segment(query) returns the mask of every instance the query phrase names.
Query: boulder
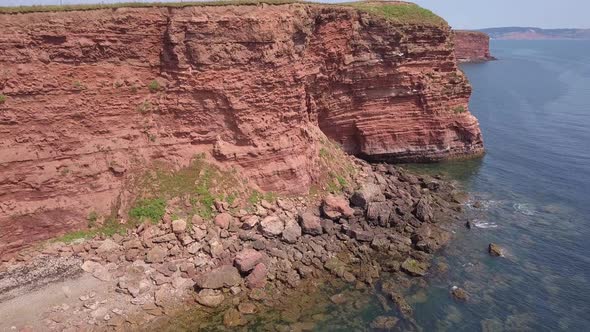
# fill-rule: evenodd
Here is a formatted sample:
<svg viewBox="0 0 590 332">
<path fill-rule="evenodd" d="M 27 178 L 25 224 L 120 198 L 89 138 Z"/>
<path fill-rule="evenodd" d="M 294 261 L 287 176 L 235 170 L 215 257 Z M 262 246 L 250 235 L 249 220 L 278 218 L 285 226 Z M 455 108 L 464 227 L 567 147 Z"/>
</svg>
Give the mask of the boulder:
<svg viewBox="0 0 590 332">
<path fill-rule="evenodd" d="M 240 272 L 245 273 L 251 271 L 259 263 L 263 260 L 263 255 L 259 251 L 252 249 L 246 248 L 237 254 L 235 259 L 234 264 Z"/>
<path fill-rule="evenodd" d="M 259 217 L 254 215 L 253 216 L 249 216 L 244 219 L 243 220 L 241 227 L 243 229 L 248 230 L 254 228 L 259 222 Z"/>
<path fill-rule="evenodd" d="M 370 242 L 372 241 L 374 237 L 374 233 L 370 231 L 366 231 L 361 229 L 351 229 L 349 232 L 351 237 L 356 239 L 357 241 L 366 242 Z"/>
<path fill-rule="evenodd" d="M 174 241 L 177 239 L 175 234 L 171 233 L 168 233 L 161 236 L 156 237 L 152 239 L 152 242 L 157 243 L 164 243 Z"/>
<path fill-rule="evenodd" d="M 155 304 L 161 307 L 165 306 L 174 300 L 172 293 L 172 290 L 170 285 L 164 285 L 155 291 L 154 296 Z"/>
<path fill-rule="evenodd" d="M 296 243 L 299 238 L 300 238 L 302 234 L 302 230 L 298 223 L 294 220 L 291 220 L 286 222 L 285 227 L 282 234 L 282 240 L 287 243 L 292 244 Z"/>
<path fill-rule="evenodd" d="M 499 257 L 503 256 L 503 252 L 501 247 L 494 243 L 490 243 L 488 247 L 488 251 L 491 256 Z"/>
<path fill-rule="evenodd" d="M 383 194 L 379 185 L 371 183 L 365 183 L 361 189 L 354 192 L 349 202 L 354 206 L 359 207 L 365 209 L 367 208 L 369 202 L 382 202 L 386 200 Z"/>
<path fill-rule="evenodd" d="M 91 274 L 96 278 L 103 281 L 111 281 L 112 277 L 110 273 L 107 268 L 99 263 L 91 261 L 86 261 L 82 264 L 81 269 Z"/>
<path fill-rule="evenodd" d="M 157 245 L 152 248 L 148 251 L 146 255 L 145 260 L 147 263 L 160 263 L 164 262 L 164 260 L 168 255 L 168 250 L 164 247 L 160 245 Z"/>
<path fill-rule="evenodd" d="M 175 234 L 181 234 L 185 232 L 187 228 L 187 223 L 185 220 L 181 219 L 177 219 L 177 220 L 172 221 L 172 229 Z"/>
<path fill-rule="evenodd" d="M 292 211 L 294 208 L 294 206 L 292 202 L 288 200 L 281 199 L 277 199 L 277 205 L 282 209 L 285 211 Z"/>
<path fill-rule="evenodd" d="M 219 289 L 225 287 L 230 287 L 235 286 L 241 283 L 242 279 L 239 273 L 238 269 L 230 265 L 224 265 L 219 267 L 208 272 L 203 273 L 196 278 L 196 284 L 199 288 L 206 289 Z"/>
<path fill-rule="evenodd" d="M 198 242 L 195 242 L 191 244 L 187 247 L 187 252 L 193 255 L 194 255 L 200 251 L 201 250 L 203 246 L 202 244 Z"/>
<path fill-rule="evenodd" d="M 202 289 L 198 294 L 196 298 L 197 302 L 205 306 L 214 308 L 219 306 L 224 300 L 224 296 L 221 291 L 212 289 Z"/>
<path fill-rule="evenodd" d="M 105 239 L 96 250 L 97 254 L 101 255 L 102 254 L 110 253 L 120 248 L 120 245 L 119 245 L 112 240 L 110 239 Z"/>
<path fill-rule="evenodd" d="M 264 288 L 266 284 L 267 275 L 268 271 L 266 265 L 263 263 L 258 263 L 252 271 L 246 278 L 246 285 L 250 288 Z"/>
<path fill-rule="evenodd" d="M 417 219 L 423 222 L 429 222 L 433 221 L 433 211 L 430 202 L 427 198 L 423 197 L 422 197 L 415 206 L 414 213 Z"/>
<path fill-rule="evenodd" d="M 262 234 L 266 237 L 276 237 L 282 234 L 285 226 L 283 221 L 276 216 L 267 216 L 260 222 L 259 229 Z"/>
<path fill-rule="evenodd" d="M 334 221 L 330 219 L 321 219 L 320 222 L 323 232 L 328 234 L 330 235 L 334 235 L 336 231 Z"/>
<path fill-rule="evenodd" d="M 401 269 L 408 274 L 412 276 L 424 276 L 426 273 L 427 268 L 426 264 L 419 262 L 416 260 L 412 258 L 408 258 L 401 264 Z"/>
<path fill-rule="evenodd" d="M 368 220 L 372 222 L 373 224 L 377 224 L 381 226 L 387 226 L 389 222 L 390 216 L 392 212 L 392 206 L 387 202 L 369 202 L 367 206 L 367 210 L 366 215 Z"/>
<path fill-rule="evenodd" d="M 196 214 L 192 216 L 191 220 L 191 224 L 194 226 L 198 226 L 202 224 L 203 224 L 204 221 L 202 217 L 197 214 Z"/>
<path fill-rule="evenodd" d="M 320 218 L 316 216 L 310 212 L 304 212 L 299 215 L 299 220 L 303 233 L 314 235 L 318 235 L 322 234 L 322 228 Z"/>
<path fill-rule="evenodd" d="M 233 220 L 233 217 L 228 213 L 223 212 L 219 214 L 215 217 L 214 222 L 216 225 L 222 229 L 228 229 L 230 225 Z"/>
<path fill-rule="evenodd" d="M 328 218 L 334 220 L 338 220 L 342 217 L 347 218 L 351 217 L 354 213 L 354 211 L 349 205 L 348 200 L 341 196 L 337 196 L 330 194 L 323 199 L 322 206 L 322 213 Z"/>
<path fill-rule="evenodd" d="M 222 242 L 217 238 L 213 238 L 209 243 L 208 251 L 211 256 L 215 258 L 219 258 L 223 254 L 225 250 Z"/>
<path fill-rule="evenodd" d="M 138 239 L 132 239 L 123 243 L 123 247 L 125 250 L 136 249 L 143 249 L 143 245 L 142 242 Z"/>
<path fill-rule="evenodd" d="M 118 287 L 130 295 L 135 298 L 147 292 L 151 289 L 151 283 L 148 279 L 144 279 L 142 275 L 137 276 L 133 276 L 124 276 L 118 283 Z"/>
</svg>

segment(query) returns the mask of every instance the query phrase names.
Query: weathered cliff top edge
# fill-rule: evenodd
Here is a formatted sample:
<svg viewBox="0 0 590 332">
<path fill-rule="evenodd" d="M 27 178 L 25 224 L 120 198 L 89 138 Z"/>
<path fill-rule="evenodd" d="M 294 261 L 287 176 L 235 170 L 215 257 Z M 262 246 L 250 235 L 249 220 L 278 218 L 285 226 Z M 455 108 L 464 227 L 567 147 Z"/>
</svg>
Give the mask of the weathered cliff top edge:
<svg viewBox="0 0 590 332">
<path fill-rule="evenodd" d="M 421 7 L 413 3 L 402 1 L 388 1 L 354 2 L 330 4 L 328 3 L 318 3 L 294 0 L 223 0 L 219 1 L 189 2 L 168 2 L 164 3 L 158 2 L 138 3 L 130 2 L 106 4 L 55 5 L 13 6 L 15 7 L 0 7 L 0 14 L 20 14 L 44 12 L 59 12 L 82 11 L 109 9 L 115 10 L 121 8 L 175 8 L 196 7 L 219 6 L 237 6 L 272 5 L 300 4 L 321 6 L 344 7 L 351 7 L 372 14 L 383 17 L 390 21 L 400 24 L 425 24 L 439 26 L 448 26 L 447 22 L 439 16 L 427 9 Z"/>
</svg>

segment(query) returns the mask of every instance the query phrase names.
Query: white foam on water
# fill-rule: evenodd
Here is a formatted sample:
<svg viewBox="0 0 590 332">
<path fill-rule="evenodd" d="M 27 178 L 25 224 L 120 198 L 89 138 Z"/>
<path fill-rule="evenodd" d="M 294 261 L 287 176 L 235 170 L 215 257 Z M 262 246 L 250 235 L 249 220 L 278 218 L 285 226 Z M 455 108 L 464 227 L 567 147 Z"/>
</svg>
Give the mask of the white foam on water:
<svg viewBox="0 0 590 332">
<path fill-rule="evenodd" d="M 491 200 L 478 200 L 470 199 L 466 204 L 468 207 L 473 209 L 488 210 L 492 208 L 499 207 L 497 206 L 501 205 L 501 201 Z M 476 203 L 479 203 L 480 207 L 475 207 Z"/>
<path fill-rule="evenodd" d="M 528 204 L 522 203 L 515 203 L 513 206 L 516 211 L 525 215 L 531 216 L 535 214 L 535 212 L 533 208 Z"/>
<path fill-rule="evenodd" d="M 476 227 L 479 228 L 486 229 L 493 228 L 497 228 L 498 226 L 496 223 L 484 221 L 476 220 L 474 220 L 472 224 Z"/>
</svg>

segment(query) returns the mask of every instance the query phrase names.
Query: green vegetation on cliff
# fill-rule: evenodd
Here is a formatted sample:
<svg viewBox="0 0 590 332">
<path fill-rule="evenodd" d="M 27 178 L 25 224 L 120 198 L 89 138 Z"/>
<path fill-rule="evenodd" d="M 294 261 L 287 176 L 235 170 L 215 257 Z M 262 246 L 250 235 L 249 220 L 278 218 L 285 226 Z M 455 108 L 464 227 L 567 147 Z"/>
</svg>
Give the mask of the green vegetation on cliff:
<svg viewBox="0 0 590 332">
<path fill-rule="evenodd" d="M 131 8 L 167 7 L 180 8 L 184 7 L 207 6 L 249 5 L 268 4 L 278 5 L 283 4 L 297 3 L 301 1 L 285 0 L 221 0 L 219 1 L 185 2 L 127 2 L 104 4 L 90 4 L 68 5 L 44 5 L 22 6 L 0 7 L 0 13 L 17 13 L 40 12 L 74 11 L 78 11 L 102 9 Z"/>
<path fill-rule="evenodd" d="M 243 5 L 258 5 L 263 4 L 274 5 L 278 5 L 299 3 L 313 5 L 331 5 L 325 4 L 292 0 L 222 0 L 220 1 L 184 2 L 128 2 L 105 4 L 56 5 L 52 5 L 0 7 L 0 13 L 12 14 L 17 13 L 42 12 L 75 11 L 80 11 L 102 9 L 131 8 L 170 7 L 174 8 L 193 7 L 216 6 Z M 334 6 L 341 6 L 352 7 L 365 12 L 383 17 L 390 21 L 400 24 L 427 24 L 439 26 L 443 25 L 447 25 L 446 21 L 432 12 L 412 3 L 399 3 L 374 1 L 372 2 L 355 2 L 332 4 Z"/>
<path fill-rule="evenodd" d="M 385 2 L 381 3 L 377 2 L 355 2 L 353 3 L 347 3 L 347 5 L 365 12 L 377 15 L 385 18 L 389 21 L 400 24 L 426 24 L 438 26 L 446 26 L 447 22 L 439 16 L 435 14 L 431 11 L 411 3 L 404 3 L 392 4 Z"/>
</svg>

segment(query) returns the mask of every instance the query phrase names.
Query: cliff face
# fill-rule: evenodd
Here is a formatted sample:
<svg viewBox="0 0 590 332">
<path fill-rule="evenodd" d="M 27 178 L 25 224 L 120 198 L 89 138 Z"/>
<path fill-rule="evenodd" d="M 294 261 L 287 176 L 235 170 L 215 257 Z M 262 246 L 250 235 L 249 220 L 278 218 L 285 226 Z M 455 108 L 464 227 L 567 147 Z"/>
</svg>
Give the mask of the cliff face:
<svg viewBox="0 0 590 332">
<path fill-rule="evenodd" d="M 205 152 L 215 164 L 234 168 L 263 190 L 291 193 L 305 192 L 316 179 L 318 151 L 322 133 L 342 144 L 346 151 L 371 159 L 429 161 L 483 153 L 482 140 L 477 120 L 468 112 L 469 84 L 456 65 L 451 34 L 447 26 L 397 24 L 345 7 L 294 4 L 280 5 L 168 8 L 148 8 L 0 15 L 0 92 L 7 97 L 0 107 L 0 253 L 83 226 L 90 211 L 105 213 L 116 207 L 122 214 L 132 196 L 129 178 L 156 162 L 165 162 L 176 168 L 186 166 L 195 154 Z"/>
<path fill-rule="evenodd" d="M 455 41 L 455 53 L 458 60 L 465 62 L 477 62 L 493 60 L 495 59 L 490 53 L 490 37 L 486 33 L 474 31 L 465 31 L 460 30 L 454 31 Z"/>
</svg>

